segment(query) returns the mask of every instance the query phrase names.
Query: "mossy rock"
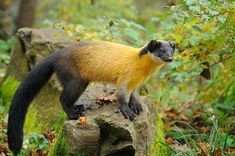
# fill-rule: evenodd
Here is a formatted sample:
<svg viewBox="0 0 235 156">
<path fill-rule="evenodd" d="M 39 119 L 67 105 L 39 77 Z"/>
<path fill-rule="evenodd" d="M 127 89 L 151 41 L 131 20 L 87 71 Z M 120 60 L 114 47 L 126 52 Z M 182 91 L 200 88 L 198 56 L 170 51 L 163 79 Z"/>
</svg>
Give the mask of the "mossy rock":
<svg viewBox="0 0 235 156">
<path fill-rule="evenodd" d="M 128 120 L 123 117 L 118 108 L 118 104 L 115 102 L 113 102 L 102 104 L 96 100 L 98 96 L 103 95 L 107 95 L 107 93 L 113 93 L 113 87 L 107 85 L 98 84 L 94 85 L 90 85 L 87 89 L 82 95 L 76 103 L 78 105 L 83 104 L 85 108 L 91 108 L 84 111 L 84 116 L 86 121 L 85 124 L 81 124 L 79 120 L 65 120 L 63 127 L 59 129 L 63 131 L 58 133 L 58 137 L 55 144 L 51 150 L 50 156 L 59 155 L 90 156 L 99 155 L 131 155 L 129 156 L 135 155 L 137 156 L 142 155 L 146 155 L 150 156 L 150 147 L 157 133 L 156 121 L 158 121 L 157 116 L 156 110 L 153 104 L 149 98 L 141 96 L 140 100 L 143 108 L 143 112 L 133 121 Z M 164 138 L 164 136 L 157 136 L 160 138 Z M 157 146 L 153 146 L 154 148 Z M 65 151 L 65 153 L 61 153 Z"/>
<path fill-rule="evenodd" d="M 69 38 L 66 38 L 62 31 L 54 29 L 37 29 L 23 28 L 18 30 L 16 34 L 16 41 L 12 49 L 11 54 L 11 59 L 7 71 L 7 77 L 3 83 L 2 88 L 2 95 L 4 100 L 4 104 L 10 105 L 9 104 L 14 93 L 16 89 L 23 80 L 29 71 L 35 66 L 39 63 L 45 58 L 52 53 L 71 43 Z M 38 131 L 39 129 L 41 133 L 43 129 L 49 129 L 53 128 L 54 123 L 56 123 L 60 113 L 62 110 L 59 100 L 60 90 L 61 89 L 57 80 L 56 82 L 55 76 L 52 76 L 48 83 L 43 87 L 30 106 L 29 110 L 27 114 L 25 128 L 25 132 Z"/>
<path fill-rule="evenodd" d="M 15 77 L 9 76 L 3 81 L 2 85 L 1 83 L 0 92 L 0 96 L 1 96 L 3 100 L 3 104 L 6 104 L 8 107 L 14 94 L 16 90 L 20 84 L 21 83 L 14 78 Z"/>
<path fill-rule="evenodd" d="M 26 116 L 26 120 L 24 128 L 26 134 L 29 132 L 41 132 L 49 127 L 53 127 L 52 125 L 55 123 L 58 118 L 61 111 L 61 110 L 58 99 L 58 93 L 54 92 L 50 93 L 51 90 L 49 85 L 47 85 L 43 87 L 42 92 L 43 95 L 37 97 L 32 103 L 30 107 Z M 15 77 L 9 76 L 4 80 L 0 88 L 0 96 L 1 96 L 3 100 L 3 104 L 7 106 L 8 108 L 16 90 L 19 86 L 20 84 L 21 83 L 14 78 Z M 52 107 L 48 106 L 50 105 L 46 105 L 40 104 L 45 102 L 48 103 L 48 99 L 49 99 L 52 106 L 56 104 L 56 103 L 59 105 Z M 58 107 L 57 108 L 57 109 L 54 108 Z"/>
</svg>

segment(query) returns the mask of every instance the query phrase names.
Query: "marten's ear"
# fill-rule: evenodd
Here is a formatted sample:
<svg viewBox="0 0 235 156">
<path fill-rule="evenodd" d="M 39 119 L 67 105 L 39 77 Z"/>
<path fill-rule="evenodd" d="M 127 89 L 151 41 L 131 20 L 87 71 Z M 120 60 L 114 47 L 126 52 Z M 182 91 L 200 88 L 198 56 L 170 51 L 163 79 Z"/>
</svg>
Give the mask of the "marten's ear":
<svg viewBox="0 0 235 156">
<path fill-rule="evenodd" d="M 172 42 L 168 42 L 172 48 L 174 51 L 176 47 L 176 46 L 175 42 L 171 41 Z"/>
<path fill-rule="evenodd" d="M 152 52 L 160 47 L 161 44 L 162 43 L 156 40 L 152 40 L 148 43 L 147 47 L 148 51 L 152 53 Z"/>
<path fill-rule="evenodd" d="M 160 47 L 161 43 L 159 41 L 155 40 L 151 40 L 147 45 L 148 46 L 146 46 L 141 50 L 139 55 L 142 56 L 148 53 L 148 52 L 152 53 L 152 52 Z"/>
</svg>

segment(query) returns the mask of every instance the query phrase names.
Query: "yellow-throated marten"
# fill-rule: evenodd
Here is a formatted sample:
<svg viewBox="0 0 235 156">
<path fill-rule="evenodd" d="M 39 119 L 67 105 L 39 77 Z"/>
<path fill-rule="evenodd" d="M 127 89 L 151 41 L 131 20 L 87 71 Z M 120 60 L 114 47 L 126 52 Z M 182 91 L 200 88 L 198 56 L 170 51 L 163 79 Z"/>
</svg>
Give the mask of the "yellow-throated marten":
<svg viewBox="0 0 235 156">
<path fill-rule="evenodd" d="M 116 84 L 118 102 L 120 110 L 124 117 L 132 120 L 143 110 L 135 95 L 135 89 L 149 77 L 154 71 L 158 70 L 167 62 L 172 62 L 175 45 L 171 42 L 167 42 L 159 40 L 151 40 L 148 44 L 141 48 L 134 48 L 124 45 L 104 41 L 90 42 L 82 42 L 74 44 L 53 54 L 43 61 L 32 70 L 29 73 L 15 93 L 9 110 L 8 131 L 7 130 L 9 147 L 15 155 L 20 151 L 23 139 L 23 127 L 28 107 L 30 103 L 50 77 L 55 72 L 63 87 L 63 90 L 60 97 L 61 104 L 69 119 L 77 119 L 82 112 L 81 109 L 75 107 L 74 103 L 84 91 L 89 83 L 89 82 L 96 81 L 108 82 Z"/>
</svg>

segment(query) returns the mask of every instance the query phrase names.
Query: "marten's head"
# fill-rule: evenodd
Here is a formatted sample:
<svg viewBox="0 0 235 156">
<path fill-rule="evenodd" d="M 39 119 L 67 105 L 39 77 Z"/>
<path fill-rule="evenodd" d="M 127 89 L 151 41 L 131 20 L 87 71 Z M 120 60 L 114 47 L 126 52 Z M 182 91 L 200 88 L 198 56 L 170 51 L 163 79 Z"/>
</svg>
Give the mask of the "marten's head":
<svg viewBox="0 0 235 156">
<path fill-rule="evenodd" d="M 151 40 L 142 50 L 140 53 L 140 56 L 145 55 L 145 54 L 150 56 L 153 60 L 159 61 L 160 60 L 166 62 L 172 62 L 173 60 L 173 56 L 175 49 L 176 46 L 175 45 L 173 42 L 168 42 L 160 40 Z"/>
</svg>

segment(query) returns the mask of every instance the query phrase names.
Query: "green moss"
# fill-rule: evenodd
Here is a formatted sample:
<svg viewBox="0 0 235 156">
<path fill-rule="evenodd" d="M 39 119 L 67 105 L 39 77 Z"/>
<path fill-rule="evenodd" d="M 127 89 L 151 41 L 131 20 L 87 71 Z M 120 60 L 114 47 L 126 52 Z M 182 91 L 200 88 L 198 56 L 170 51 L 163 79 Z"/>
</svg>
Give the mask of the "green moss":
<svg viewBox="0 0 235 156">
<path fill-rule="evenodd" d="M 21 83 L 14 78 L 15 77 L 9 76 L 4 80 L 0 88 L 0 94 L 3 100 L 3 102 L 8 108 L 9 106 L 11 101 L 13 96 L 14 96 L 15 91 L 16 91 L 20 84 Z M 34 131 L 35 132 L 40 130 L 40 126 L 38 126 L 37 116 L 33 107 L 34 106 L 31 106 L 27 114 L 26 120 L 24 128 L 26 133 L 30 131 L 30 132 Z"/>
<path fill-rule="evenodd" d="M 34 105 L 31 105 L 29 109 L 28 110 L 26 117 L 24 128 L 24 133 L 27 134 L 31 133 L 32 132 L 40 132 L 45 129 L 46 129 L 46 127 L 47 125 L 40 124 L 38 121 L 37 116 L 38 118 L 37 114 L 37 110 L 36 112 Z"/>
<path fill-rule="evenodd" d="M 151 156 L 167 156 L 168 145 L 165 142 L 165 136 L 164 132 L 163 123 L 161 118 L 161 114 L 159 113 L 157 117 L 156 123 L 157 129 L 157 134 L 151 146 Z"/>
<path fill-rule="evenodd" d="M 47 129 L 51 129 L 54 128 L 54 124 L 56 124 L 59 116 L 59 112 L 61 112 L 61 110 L 58 99 L 58 93 L 54 90 L 47 84 L 41 89 L 41 90 L 37 96 L 33 101 L 32 104 L 31 104 L 26 117 L 25 127 L 25 131 L 26 135 L 28 132 L 42 132 Z"/>
<path fill-rule="evenodd" d="M 14 94 L 16 90 L 20 84 L 21 83 L 14 78 L 15 77 L 9 76 L 3 81 L 2 85 L 1 83 L 0 92 L 0 96 L 2 97 L 3 101 L 3 103 L 7 105 L 8 107 Z"/>
<path fill-rule="evenodd" d="M 48 83 L 44 85 L 44 86 L 40 91 L 39 93 L 33 101 L 32 107 L 35 108 L 35 113 L 37 113 L 37 118 L 41 120 L 37 121 L 42 125 L 46 125 L 43 127 L 52 128 L 53 128 L 59 117 L 62 110 L 59 99 L 60 92 L 56 89 L 52 87 L 49 83 Z"/>
<path fill-rule="evenodd" d="M 51 109 L 50 110 L 52 112 L 48 112 L 49 102 L 47 107 L 41 105 L 45 105 L 44 103 L 50 99 L 50 104 L 55 103 L 59 103 L 54 99 L 56 98 L 54 94 L 55 93 L 51 94 L 48 92 L 52 90 L 46 88 L 48 88 L 49 87 L 44 87 L 43 92 L 44 90 L 44 94 L 40 92 L 41 96 L 36 98 L 30 106 L 27 113 L 24 129 L 25 134 L 28 134 L 28 132 L 41 132 L 46 129 L 47 129 L 49 124 L 55 123 L 55 116 L 52 114 L 55 112 L 55 113 L 59 111 L 59 106 L 51 107 Z M 8 108 L 16 90 L 19 86 L 20 84 L 21 83 L 14 78 L 15 77 L 9 76 L 2 82 L 0 89 L 0 96 L 3 100 L 3 104 Z M 44 97 L 45 94 L 49 96 Z M 56 111 L 52 111 L 51 110 L 53 109 Z"/>
</svg>

